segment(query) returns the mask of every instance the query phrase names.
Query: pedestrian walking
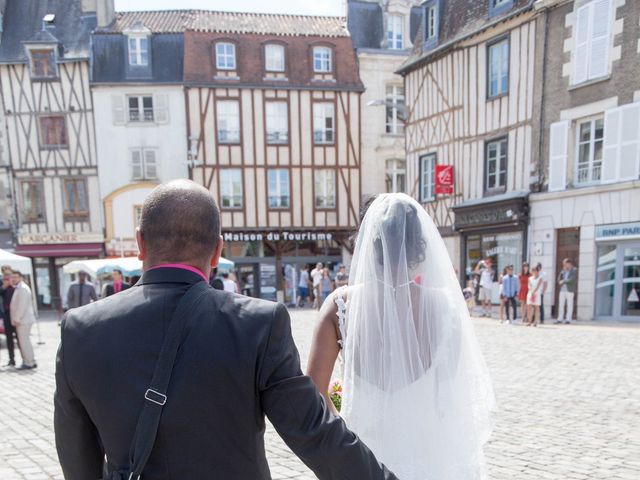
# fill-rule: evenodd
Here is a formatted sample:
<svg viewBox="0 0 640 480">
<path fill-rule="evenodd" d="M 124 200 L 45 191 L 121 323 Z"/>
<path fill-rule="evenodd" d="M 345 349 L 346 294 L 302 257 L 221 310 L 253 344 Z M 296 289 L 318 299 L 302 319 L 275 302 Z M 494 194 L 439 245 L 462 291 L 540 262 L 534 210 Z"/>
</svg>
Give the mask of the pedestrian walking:
<svg viewBox="0 0 640 480">
<path fill-rule="evenodd" d="M 122 271 L 118 269 L 114 269 L 112 273 L 112 277 L 113 281 L 105 285 L 102 294 L 103 297 L 107 297 L 118 293 L 122 291 L 126 290 L 132 286 L 128 283 L 123 281 L 123 276 Z"/>
<path fill-rule="evenodd" d="M 500 323 L 504 323 L 504 312 L 506 300 L 504 293 L 503 284 L 503 280 L 507 274 L 507 269 L 506 266 L 503 270 L 502 274 L 499 279 L 499 299 L 500 303 L 499 308 L 499 315 Z"/>
<path fill-rule="evenodd" d="M 222 274 L 223 280 L 222 280 L 225 292 L 226 291 L 232 293 L 238 293 L 238 289 L 237 284 L 234 280 L 231 279 L 229 273 L 226 272 Z"/>
<path fill-rule="evenodd" d="M 322 276 L 320 286 L 321 288 L 322 300 L 323 303 L 330 294 L 331 294 L 334 289 L 334 285 L 332 280 L 330 276 L 329 268 L 324 268 L 322 272 Z"/>
<path fill-rule="evenodd" d="M 540 275 L 540 268 L 537 267 L 533 269 L 532 274 L 529 279 L 527 304 L 529 309 L 527 326 L 532 326 L 537 327 L 539 321 L 541 300 L 542 295 L 541 294 L 543 281 Z"/>
<path fill-rule="evenodd" d="M 304 306 L 309 296 L 309 282 L 310 284 L 309 267 L 305 264 L 300 272 L 300 276 L 298 284 L 298 299 L 297 306 L 302 307 Z"/>
<path fill-rule="evenodd" d="M 512 265 L 506 266 L 506 274 L 504 275 L 502 280 L 503 292 L 506 314 L 506 322 L 509 324 L 516 320 L 517 316 L 517 310 L 516 297 L 518 296 L 519 288 L 519 279 L 514 276 L 513 271 L 514 269 Z M 510 318 L 510 310 L 512 310 L 513 315 Z"/>
<path fill-rule="evenodd" d="M 527 300 L 529 279 L 531 275 L 530 270 L 529 264 L 525 261 L 522 265 L 522 270 L 519 276 L 519 293 L 518 298 L 520 303 L 520 307 L 522 314 L 522 323 L 524 324 L 527 322 L 528 316 Z"/>
<path fill-rule="evenodd" d="M 347 274 L 345 265 L 340 265 L 337 274 L 336 273 L 335 284 L 336 288 L 339 288 L 348 284 L 348 274 Z"/>
<path fill-rule="evenodd" d="M 78 274 L 78 281 L 70 285 L 67 295 L 67 308 L 70 309 L 80 307 L 88 304 L 92 301 L 97 301 L 97 297 L 94 286 L 86 281 L 88 276 L 85 271 L 80 271 Z"/>
<path fill-rule="evenodd" d="M 544 296 L 547 290 L 548 286 L 548 282 L 547 273 L 543 269 L 541 263 L 537 263 L 536 268 L 538 270 L 538 274 L 541 280 L 540 280 L 542 284 L 541 288 L 541 292 L 539 293 L 540 299 L 540 323 L 544 324 L 545 313 L 544 310 Z"/>
<path fill-rule="evenodd" d="M 491 317 L 492 299 L 492 291 L 495 274 L 492 264 L 492 258 L 488 258 L 484 261 L 484 265 L 481 267 L 480 276 L 480 285 L 479 300 L 482 302 L 483 316 L 487 317 Z"/>
<path fill-rule="evenodd" d="M 18 271 L 14 271 L 11 276 L 11 282 L 14 290 L 10 306 L 10 312 L 11 322 L 16 331 L 19 347 L 23 362 L 20 369 L 32 369 L 37 367 L 33 348 L 30 336 L 31 329 L 36 320 L 32 294 L 31 289 L 23 280 L 22 274 Z"/>
<path fill-rule="evenodd" d="M 312 287 L 314 299 L 313 306 L 316 310 L 319 310 L 322 303 L 321 296 L 321 288 L 320 286 L 323 275 L 323 263 L 318 262 L 315 268 L 311 271 L 310 275 L 312 283 Z"/>
<path fill-rule="evenodd" d="M 559 297 L 558 314 L 557 320 L 554 322 L 558 324 L 562 323 L 566 324 L 570 324 L 572 320 L 573 316 L 574 299 L 577 283 L 577 276 L 578 272 L 570 258 L 565 258 L 563 261 L 563 270 L 558 274 L 557 282 L 560 287 Z"/>
<path fill-rule="evenodd" d="M 9 360 L 5 366 L 10 367 L 15 367 L 15 338 L 16 333 L 11 321 L 11 315 L 10 308 L 11 300 L 15 290 L 11 283 L 11 271 L 4 268 L 2 270 L 2 286 L 0 289 L 0 299 L 2 306 L 2 314 L 4 330 L 6 341 Z"/>
</svg>

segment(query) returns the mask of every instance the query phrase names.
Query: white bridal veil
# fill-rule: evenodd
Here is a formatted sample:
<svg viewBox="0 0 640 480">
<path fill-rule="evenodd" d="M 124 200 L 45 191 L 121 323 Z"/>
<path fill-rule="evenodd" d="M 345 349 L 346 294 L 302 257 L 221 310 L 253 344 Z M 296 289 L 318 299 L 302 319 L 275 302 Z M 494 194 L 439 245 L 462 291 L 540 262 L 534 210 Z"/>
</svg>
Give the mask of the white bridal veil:
<svg viewBox="0 0 640 480">
<path fill-rule="evenodd" d="M 344 356 L 344 384 L 343 415 L 348 424 L 399 478 L 411 480 L 468 480 L 485 478 L 482 448 L 491 431 L 490 413 L 494 403 L 491 381 L 474 333 L 464 299 L 446 248 L 431 218 L 415 200 L 405 194 L 385 194 L 375 199 L 368 209 L 359 231 L 350 272 Z"/>
</svg>

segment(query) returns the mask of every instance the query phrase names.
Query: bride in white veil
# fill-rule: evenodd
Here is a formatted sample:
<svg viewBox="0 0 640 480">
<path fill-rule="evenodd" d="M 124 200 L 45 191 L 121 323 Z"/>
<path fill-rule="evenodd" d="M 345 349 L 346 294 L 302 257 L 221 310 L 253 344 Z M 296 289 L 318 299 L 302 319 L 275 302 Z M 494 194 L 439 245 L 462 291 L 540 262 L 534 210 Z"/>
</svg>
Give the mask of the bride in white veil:
<svg viewBox="0 0 640 480">
<path fill-rule="evenodd" d="M 347 287 L 337 290 L 325 301 L 315 333 L 307 371 L 322 392 L 327 392 L 336 360 L 341 349 L 344 363 L 343 407 L 341 413 L 347 424 L 398 477 L 404 480 L 470 480 L 486 478 L 482 447 L 491 433 L 490 412 L 495 404 L 490 378 L 475 336 L 466 305 L 447 251 L 432 219 L 414 199 L 404 194 L 385 194 L 379 196 L 370 204 L 359 229 Z"/>
</svg>

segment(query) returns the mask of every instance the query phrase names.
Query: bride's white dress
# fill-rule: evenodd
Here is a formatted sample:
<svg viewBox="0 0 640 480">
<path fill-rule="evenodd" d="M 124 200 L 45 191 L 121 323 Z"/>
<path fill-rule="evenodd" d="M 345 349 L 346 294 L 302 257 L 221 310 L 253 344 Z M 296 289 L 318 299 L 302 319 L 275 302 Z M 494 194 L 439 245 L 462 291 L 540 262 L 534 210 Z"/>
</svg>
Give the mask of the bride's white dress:
<svg viewBox="0 0 640 480">
<path fill-rule="evenodd" d="M 487 478 L 482 448 L 491 431 L 490 415 L 494 402 L 490 379 L 471 325 L 467 309 L 442 240 L 431 220 L 419 204 L 404 194 L 391 194 L 378 197 L 370 207 L 360 228 L 352 263 L 348 290 L 340 289 L 335 294 L 343 358 L 344 386 L 342 415 L 347 424 L 398 477 L 404 480 L 473 480 Z"/>
</svg>

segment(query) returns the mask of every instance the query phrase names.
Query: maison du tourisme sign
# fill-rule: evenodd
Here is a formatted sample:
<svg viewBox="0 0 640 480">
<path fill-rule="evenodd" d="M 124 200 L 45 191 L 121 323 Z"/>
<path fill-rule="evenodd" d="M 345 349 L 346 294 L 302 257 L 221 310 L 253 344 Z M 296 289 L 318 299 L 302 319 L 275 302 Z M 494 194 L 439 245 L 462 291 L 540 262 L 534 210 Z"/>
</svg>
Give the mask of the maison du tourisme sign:
<svg viewBox="0 0 640 480">
<path fill-rule="evenodd" d="M 330 240 L 334 237 L 331 233 L 325 232 L 290 232 L 285 231 L 281 232 L 271 232 L 263 234 L 264 233 L 250 232 L 229 232 L 223 233 L 224 242 L 237 242 L 260 241 L 277 241 L 281 240 L 290 241 L 307 241 Z"/>
</svg>

